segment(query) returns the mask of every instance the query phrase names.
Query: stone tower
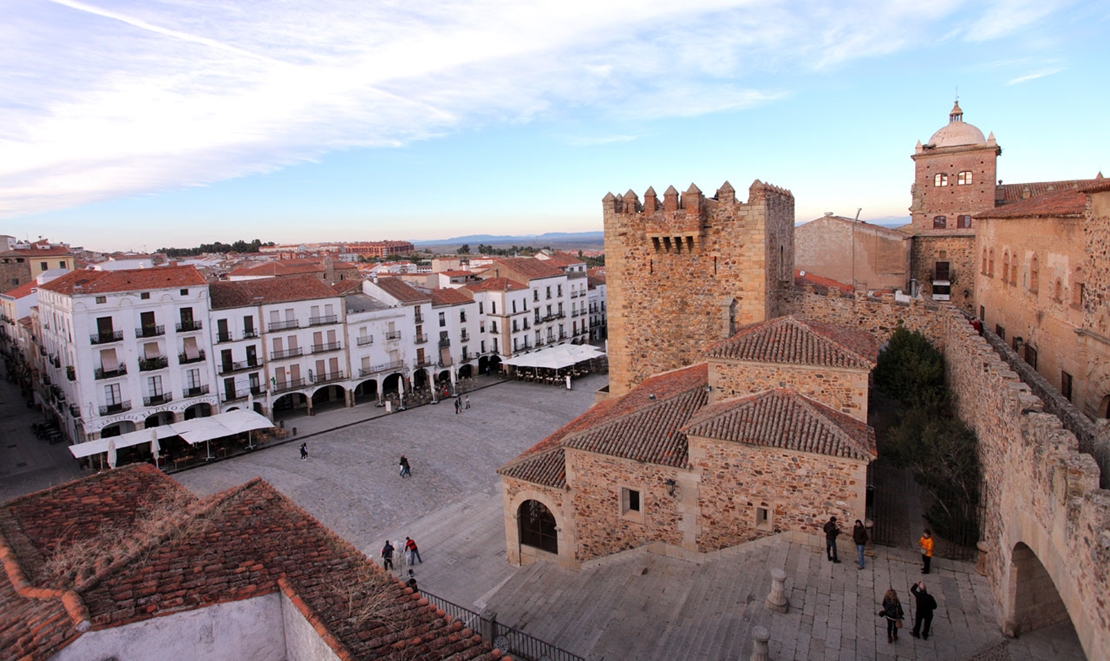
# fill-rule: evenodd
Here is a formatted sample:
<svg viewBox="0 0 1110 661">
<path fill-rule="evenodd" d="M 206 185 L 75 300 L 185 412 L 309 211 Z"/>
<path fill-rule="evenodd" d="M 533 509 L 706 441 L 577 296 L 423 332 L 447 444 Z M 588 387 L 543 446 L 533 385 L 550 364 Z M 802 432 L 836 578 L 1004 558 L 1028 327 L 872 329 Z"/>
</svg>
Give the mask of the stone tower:
<svg viewBox="0 0 1110 661">
<path fill-rule="evenodd" d="M 934 133 L 927 144 L 918 143 L 912 157 L 915 162 L 915 179 L 911 191 L 912 244 L 910 277 L 916 280 L 924 297 L 950 301 L 968 312 L 974 312 L 974 275 L 976 270 L 974 214 L 994 207 L 996 196 L 996 159 L 1002 153 L 992 134 L 986 139 L 978 128 L 963 121 L 963 113 L 957 102 L 950 113 L 949 123 Z"/>
<path fill-rule="evenodd" d="M 750 187 L 747 204 L 737 200 L 734 188 L 726 181 L 712 198 L 706 198 L 694 184 L 681 196 L 672 185 L 660 200 L 653 189 L 646 190 L 643 202 L 630 190 L 621 198 L 610 193 L 603 198 L 609 331 L 610 394 L 620 396 L 651 375 L 697 362 L 707 345 L 730 336 L 738 327 L 777 315 L 775 290 L 789 285 L 793 277 L 794 198 L 789 191 L 756 180 Z"/>
</svg>

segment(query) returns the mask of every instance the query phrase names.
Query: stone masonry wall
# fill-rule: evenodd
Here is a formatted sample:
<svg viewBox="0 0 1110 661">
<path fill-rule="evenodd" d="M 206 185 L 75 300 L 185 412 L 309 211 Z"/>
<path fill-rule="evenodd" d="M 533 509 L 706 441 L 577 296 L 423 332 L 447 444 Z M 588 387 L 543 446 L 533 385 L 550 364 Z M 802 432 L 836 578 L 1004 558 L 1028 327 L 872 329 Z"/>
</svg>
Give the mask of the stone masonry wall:
<svg viewBox="0 0 1110 661">
<path fill-rule="evenodd" d="M 885 295 L 879 298 L 868 297 L 864 292 L 857 292 L 856 297 L 840 296 L 836 290 L 830 290 L 829 295 L 818 295 L 800 288 L 780 291 L 784 313 L 868 332 L 881 343 L 885 342 L 897 327 L 901 326 L 921 332 L 937 345 L 938 349 L 943 349 L 941 306 L 931 301 L 915 300 L 905 303 L 895 301 L 893 296 Z"/>
<path fill-rule="evenodd" d="M 559 565 L 573 567 L 574 522 L 564 497 L 566 492 L 562 490 L 502 476 L 503 511 L 506 539 L 507 561 L 516 565 L 530 564 L 530 558 L 543 553 L 539 550 L 521 546 L 519 542 L 519 528 L 517 520 L 517 513 L 521 504 L 527 500 L 536 500 L 543 503 L 555 517 L 558 530 L 559 552 Z"/>
<path fill-rule="evenodd" d="M 975 252 L 975 236 L 969 232 L 963 236 L 919 236 L 914 238 L 911 253 L 911 277 L 917 280 L 922 297 L 929 298 L 933 295 L 932 280 L 934 273 L 935 263 L 947 261 L 950 265 L 950 302 L 965 311 L 975 314 L 975 274 L 979 272 Z"/>
<path fill-rule="evenodd" d="M 650 375 L 697 362 L 707 344 L 728 337 L 735 328 L 780 314 L 773 293 L 792 278 L 794 201 L 788 191 L 756 181 L 749 189 L 749 203 L 740 203 L 730 185 L 724 184 L 713 198 L 707 198 L 694 186 L 681 195 L 671 186 L 660 201 L 652 189 L 645 193 L 643 204 L 630 190 L 623 198 L 608 194 L 603 202 L 607 266 L 610 386 L 613 396 L 620 396 Z"/>
<path fill-rule="evenodd" d="M 812 534 L 822 534 L 821 528 L 832 514 L 846 524 L 845 531 L 850 531 L 852 520 L 864 518 L 867 464 L 863 462 L 694 437 L 690 439 L 690 461 L 695 470 L 701 473 L 697 546 L 700 551 L 710 551 L 732 546 L 778 532 L 797 531 Z M 769 508 L 772 512 L 769 528 L 757 527 L 756 508 Z"/>
<path fill-rule="evenodd" d="M 868 410 L 869 372 L 838 369 L 816 368 L 810 366 L 736 362 L 724 360 L 711 360 L 709 374 L 712 401 L 720 401 L 778 387 L 786 387 L 866 423 Z"/>
</svg>

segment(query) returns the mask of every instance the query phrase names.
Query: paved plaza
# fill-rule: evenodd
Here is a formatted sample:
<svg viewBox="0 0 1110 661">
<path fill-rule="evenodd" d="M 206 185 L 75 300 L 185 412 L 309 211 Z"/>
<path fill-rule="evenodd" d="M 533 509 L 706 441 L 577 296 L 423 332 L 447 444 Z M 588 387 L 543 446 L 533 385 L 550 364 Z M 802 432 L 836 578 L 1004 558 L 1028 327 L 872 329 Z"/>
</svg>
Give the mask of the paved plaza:
<svg viewBox="0 0 1110 661">
<path fill-rule="evenodd" d="M 971 564 L 937 560 L 927 583 L 940 604 L 930 640 L 914 640 L 904 628 L 897 644 L 887 644 L 884 623 L 876 615 L 882 592 L 893 585 L 912 614 L 909 586 L 921 577 L 914 551 L 879 547 L 862 572 L 855 568 L 849 543 L 841 544 L 843 564 L 827 563 L 822 548 L 807 538 L 774 537 L 702 557 L 698 563 L 637 549 L 602 559 L 574 572 L 543 563 L 517 569 L 506 563 L 500 482 L 493 470 L 587 409 L 606 377 L 592 376 L 576 381 L 574 390 L 540 384 L 480 379 L 470 394 L 472 408 L 457 415 L 451 403 L 416 408 L 390 415 L 370 404 L 285 421 L 288 429 L 296 425 L 299 434 L 284 444 L 174 474 L 174 478 L 202 497 L 259 476 L 374 559 L 385 539 L 417 539 L 424 562 L 414 567 L 421 588 L 469 609 L 494 611 L 500 621 L 590 660 L 647 659 L 749 659 L 752 627 L 762 625 L 771 631 L 771 659 L 1045 659 L 1084 659 L 1069 622 L 1009 641 L 1002 636 L 990 590 Z M 4 499 L 80 475 L 70 459 L 46 469 L 57 450 L 69 456 L 65 447 L 19 436 L 34 417 L 18 399 L 0 402 L 0 427 L 17 448 L 5 448 Z M 788 614 L 773 613 L 764 607 L 773 568 L 787 571 Z M 402 479 L 396 468 L 401 453 L 411 460 L 414 476 Z M 302 440 L 309 444 L 310 458 L 301 462 L 297 448 Z M 28 466 L 14 471 L 13 460 Z"/>
</svg>

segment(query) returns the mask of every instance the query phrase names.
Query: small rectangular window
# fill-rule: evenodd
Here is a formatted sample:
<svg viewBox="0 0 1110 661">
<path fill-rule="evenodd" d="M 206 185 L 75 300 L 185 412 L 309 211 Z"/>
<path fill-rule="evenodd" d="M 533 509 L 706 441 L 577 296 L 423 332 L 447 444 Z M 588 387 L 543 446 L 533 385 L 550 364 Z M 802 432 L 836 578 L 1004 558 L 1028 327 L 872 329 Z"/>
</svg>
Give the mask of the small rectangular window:
<svg viewBox="0 0 1110 661">
<path fill-rule="evenodd" d="M 769 507 L 761 506 L 757 506 L 755 509 L 755 527 L 760 530 L 772 530 L 772 522 L 771 511 Z"/>
<path fill-rule="evenodd" d="M 150 298 L 150 293 L 148 292 L 141 292 L 140 295 L 140 299 L 143 300 L 149 300 Z"/>
<path fill-rule="evenodd" d="M 639 490 L 623 487 L 621 489 L 621 513 L 632 518 L 639 519 L 642 513 L 642 507 L 641 494 Z"/>
<path fill-rule="evenodd" d="M 106 302 L 106 296 L 96 296 L 95 299 L 95 303 L 98 304 L 105 304 Z"/>
<path fill-rule="evenodd" d="M 1000 325 L 996 325 L 995 329 L 995 333 L 1000 339 L 1005 340 L 1006 336 L 1005 328 Z"/>
<path fill-rule="evenodd" d="M 946 187 L 948 184 L 947 175 L 938 173 L 934 178 L 934 185 L 938 187 Z"/>
<path fill-rule="evenodd" d="M 47 262 L 41 262 L 40 265 L 42 271 L 45 271 L 49 269 L 48 264 Z"/>
<path fill-rule="evenodd" d="M 189 289 L 181 289 L 180 291 L 180 295 L 185 296 L 187 296 L 189 293 Z"/>
<path fill-rule="evenodd" d="M 1065 371 L 1061 371 L 1061 394 L 1070 401 L 1072 398 L 1072 385 L 1073 379 L 1072 375 Z"/>
</svg>

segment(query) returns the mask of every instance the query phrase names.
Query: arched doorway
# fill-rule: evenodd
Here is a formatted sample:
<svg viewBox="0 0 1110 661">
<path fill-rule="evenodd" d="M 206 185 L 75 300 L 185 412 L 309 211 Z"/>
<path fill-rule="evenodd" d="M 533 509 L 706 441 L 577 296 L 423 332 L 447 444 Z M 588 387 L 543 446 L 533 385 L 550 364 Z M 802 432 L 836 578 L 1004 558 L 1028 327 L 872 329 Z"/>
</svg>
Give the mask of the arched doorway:
<svg viewBox="0 0 1110 661">
<path fill-rule="evenodd" d="M 117 437 L 125 433 L 135 431 L 135 426 L 133 422 L 127 421 L 123 421 L 104 428 L 101 431 L 101 438 Z"/>
<path fill-rule="evenodd" d="M 495 374 L 499 372 L 501 367 L 501 361 L 500 357 L 495 355 L 489 358 L 489 374 Z"/>
<path fill-rule="evenodd" d="M 378 386 L 376 379 L 371 379 L 358 384 L 354 391 L 355 401 L 356 404 L 364 403 L 370 401 L 377 401 L 379 397 Z"/>
<path fill-rule="evenodd" d="M 273 405 L 273 411 L 275 414 L 280 413 L 288 414 L 298 408 L 307 408 L 307 397 L 302 393 L 287 393 L 274 400 Z"/>
<path fill-rule="evenodd" d="M 518 509 L 517 516 L 519 531 L 519 540 L 522 545 L 530 546 L 554 554 L 558 554 L 557 524 L 554 516 L 544 504 L 535 500 L 527 500 L 522 503 Z"/>
<path fill-rule="evenodd" d="M 428 375 L 425 369 L 419 369 L 412 375 L 412 384 L 414 389 L 418 389 L 426 387 L 428 383 Z"/>
<path fill-rule="evenodd" d="M 1009 584 L 1010 610 L 1011 615 L 1004 624 L 1005 633 L 1014 637 L 1070 619 L 1068 612 L 1056 588 L 1053 580 L 1033 550 L 1024 543 L 1019 542 L 1014 548 L 1011 557 Z"/>
<path fill-rule="evenodd" d="M 174 415 L 170 412 L 164 411 L 147 418 L 144 422 L 144 428 L 150 428 L 174 423 Z"/>
<path fill-rule="evenodd" d="M 486 356 L 481 356 L 478 360 L 478 370 L 479 374 L 488 374 L 489 370 L 489 358 Z"/>
<path fill-rule="evenodd" d="M 397 372 L 386 377 L 383 382 L 382 389 L 383 394 L 387 395 L 392 394 L 396 395 L 403 386 L 403 380 L 402 375 Z"/>
<path fill-rule="evenodd" d="M 183 418 L 185 420 L 189 420 L 195 418 L 211 416 L 211 405 L 207 403 L 199 403 L 189 407 L 184 411 Z"/>
<path fill-rule="evenodd" d="M 460 367 L 458 373 L 459 378 L 470 378 L 473 374 L 473 366 L 469 364 L 465 364 Z"/>
<path fill-rule="evenodd" d="M 345 389 L 337 385 L 330 385 L 321 388 L 315 391 L 312 396 L 312 404 L 314 412 L 344 407 L 346 404 Z"/>
</svg>

